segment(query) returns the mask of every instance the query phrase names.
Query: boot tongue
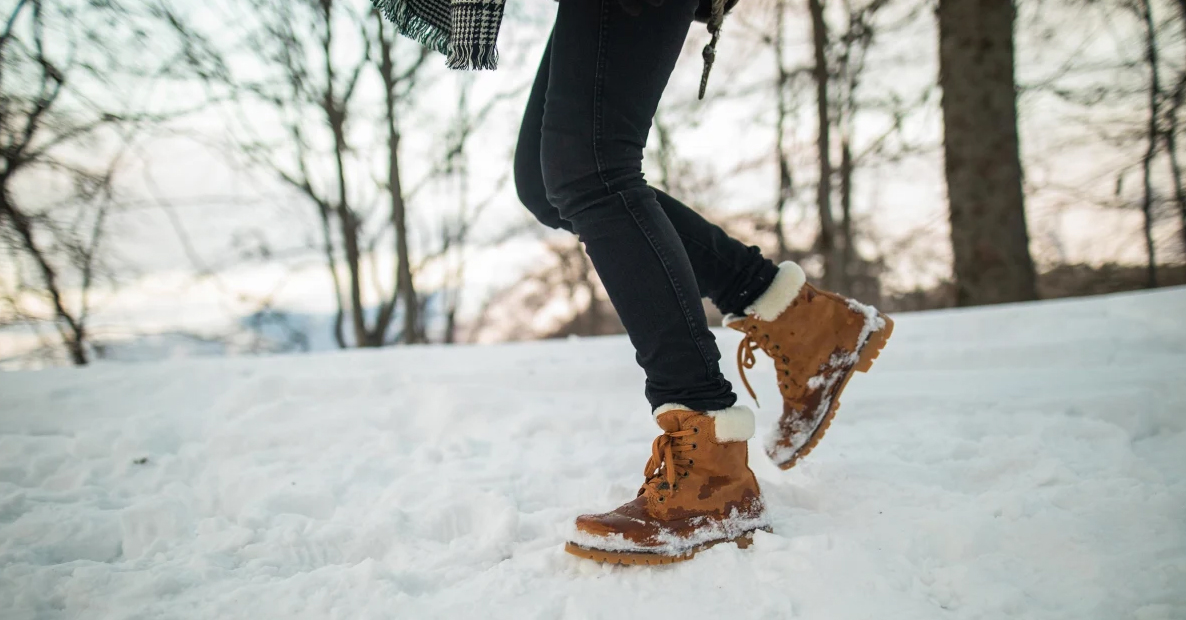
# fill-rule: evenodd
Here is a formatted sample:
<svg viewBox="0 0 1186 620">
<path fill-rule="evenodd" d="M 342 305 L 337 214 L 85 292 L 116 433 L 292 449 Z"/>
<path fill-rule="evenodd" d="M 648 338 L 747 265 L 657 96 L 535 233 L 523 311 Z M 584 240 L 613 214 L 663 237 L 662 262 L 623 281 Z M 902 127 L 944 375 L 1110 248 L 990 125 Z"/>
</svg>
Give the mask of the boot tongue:
<svg viewBox="0 0 1186 620">
<path fill-rule="evenodd" d="M 671 410 L 661 414 L 655 418 L 657 425 L 665 432 L 672 432 L 680 430 L 685 421 L 692 416 L 698 415 L 697 412 L 686 410 Z"/>
</svg>

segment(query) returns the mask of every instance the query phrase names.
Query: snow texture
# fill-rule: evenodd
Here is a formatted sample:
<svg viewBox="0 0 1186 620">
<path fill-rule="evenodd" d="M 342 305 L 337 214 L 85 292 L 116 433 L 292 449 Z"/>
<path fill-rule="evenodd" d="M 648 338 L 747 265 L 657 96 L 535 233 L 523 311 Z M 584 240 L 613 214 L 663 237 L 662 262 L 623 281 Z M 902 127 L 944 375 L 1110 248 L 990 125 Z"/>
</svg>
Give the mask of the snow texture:
<svg viewBox="0 0 1186 620">
<path fill-rule="evenodd" d="M 417 347 L 290 357 L 187 360 L 0 374 L 0 619 L 58 618 L 637 618 L 953 618 L 1182 619 L 1186 612 L 1186 289 L 1092 299 L 898 316 L 893 339 L 870 374 L 852 382 L 826 440 L 792 471 L 782 473 L 751 449 L 774 533 L 757 532 L 748 551 L 726 543 L 669 567 L 610 567 L 562 552 L 574 515 L 611 509 L 635 495 L 655 432 L 629 342 L 621 337 L 483 347 Z M 764 364 L 754 374 L 759 391 L 778 403 L 773 371 Z M 741 334 L 720 330 L 721 348 L 735 346 Z M 761 426 L 774 422 L 778 410 L 758 411 Z"/>
</svg>

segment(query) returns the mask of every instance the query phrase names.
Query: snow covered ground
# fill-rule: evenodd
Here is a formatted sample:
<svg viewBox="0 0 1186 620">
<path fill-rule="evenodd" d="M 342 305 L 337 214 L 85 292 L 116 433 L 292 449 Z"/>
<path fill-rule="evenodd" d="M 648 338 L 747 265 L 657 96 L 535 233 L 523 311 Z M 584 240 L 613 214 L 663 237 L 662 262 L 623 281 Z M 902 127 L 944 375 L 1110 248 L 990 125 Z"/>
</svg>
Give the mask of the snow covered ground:
<svg viewBox="0 0 1186 620">
<path fill-rule="evenodd" d="M 576 513 L 613 507 L 635 493 L 655 430 L 641 396 L 641 374 L 624 337 L 483 347 L 395 349 L 271 358 L 209 359 L 0 374 L 0 618 L 638 618 L 975 618 L 1186 619 L 1186 289 L 1082 300 L 899 316 L 894 337 L 870 374 L 854 379 L 825 442 L 792 472 L 774 470 L 752 441 L 752 459 L 774 517 L 775 533 L 760 533 L 749 551 L 720 545 L 683 564 L 660 568 L 606 567 L 563 554 L 562 541 Z M 758 413 L 760 429 L 772 425 L 778 400 L 768 361 L 751 377 L 767 407 Z M 720 330 L 727 367 L 738 337 Z"/>
</svg>

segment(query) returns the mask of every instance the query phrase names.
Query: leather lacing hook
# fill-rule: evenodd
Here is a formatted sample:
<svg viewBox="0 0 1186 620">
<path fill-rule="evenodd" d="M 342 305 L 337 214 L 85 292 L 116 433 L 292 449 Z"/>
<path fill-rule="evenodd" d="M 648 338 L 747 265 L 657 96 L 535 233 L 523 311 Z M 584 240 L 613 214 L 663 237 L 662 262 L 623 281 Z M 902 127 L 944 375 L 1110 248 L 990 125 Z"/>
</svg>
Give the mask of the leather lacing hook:
<svg viewBox="0 0 1186 620">
<path fill-rule="evenodd" d="M 754 368 L 756 364 L 756 358 L 755 351 L 762 347 L 756 335 L 757 327 L 752 325 L 746 332 L 739 344 L 737 355 L 738 370 L 743 384 L 757 406 L 761 407 L 754 390 L 748 381 L 745 370 Z M 768 350 L 772 359 L 780 360 L 784 366 L 790 362 L 789 356 L 782 354 L 780 345 L 776 344 L 772 348 L 778 352 L 777 356 Z M 779 368 L 776 363 L 776 369 L 779 374 L 790 379 L 790 372 L 784 368 Z M 761 338 L 763 342 L 769 343 L 770 339 L 769 334 L 763 334 Z M 779 386 L 784 388 L 784 383 L 780 380 Z"/>
<path fill-rule="evenodd" d="M 652 446 L 652 454 L 646 465 L 644 472 L 648 484 L 654 483 L 662 475 L 664 479 L 653 486 L 656 491 L 671 490 L 675 489 L 677 479 L 687 477 L 687 469 L 693 466 L 694 460 L 683 458 L 683 454 L 696 448 L 696 444 L 683 443 L 683 438 L 694 434 L 698 431 L 691 429 L 665 432 L 654 439 Z M 664 502 L 664 497 L 660 494 L 657 501 Z"/>
</svg>

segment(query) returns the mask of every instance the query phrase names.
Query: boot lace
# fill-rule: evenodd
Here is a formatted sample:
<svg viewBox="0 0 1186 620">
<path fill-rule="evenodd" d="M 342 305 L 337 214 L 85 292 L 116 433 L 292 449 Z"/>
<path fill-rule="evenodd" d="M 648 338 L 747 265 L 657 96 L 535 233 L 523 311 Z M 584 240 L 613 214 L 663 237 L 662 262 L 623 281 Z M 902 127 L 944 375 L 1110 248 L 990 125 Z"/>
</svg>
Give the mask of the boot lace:
<svg viewBox="0 0 1186 620">
<path fill-rule="evenodd" d="M 693 459 L 684 457 L 686 453 L 697 448 L 695 443 L 686 439 L 699 433 L 699 428 L 692 428 L 666 432 L 656 438 L 652 445 L 652 454 L 647 463 L 644 472 L 646 479 L 640 494 L 650 487 L 659 496 L 657 501 L 664 502 L 664 497 L 661 491 L 676 490 L 678 486 L 678 479 L 688 476 L 688 469 L 694 465 Z"/>
<path fill-rule="evenodd" d="M 781 344 L 771 344 L 769 333 L 758 334 L 758 326 L 750 326 L 744 334 L 737 351 L 737 363 L 740 376 L 746 389 L 754 401 L 756 406 L 760 406 L 755 392 L 746 377 L 745 370 L 754 368 L 756 361 L 755 351 L 761 349 L 773 359 L 778 377 L 778 383 L 780 391 L 784 391 L 790 387 L 791 374 L 787 366 L 790 360 L 788 356 L 781 351 Z"/>
</svg>

